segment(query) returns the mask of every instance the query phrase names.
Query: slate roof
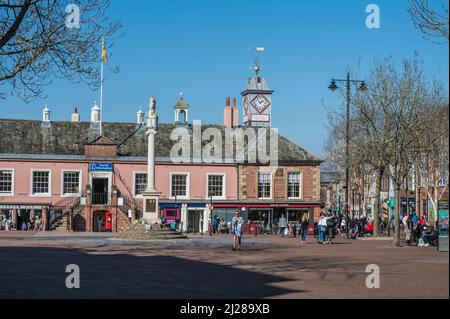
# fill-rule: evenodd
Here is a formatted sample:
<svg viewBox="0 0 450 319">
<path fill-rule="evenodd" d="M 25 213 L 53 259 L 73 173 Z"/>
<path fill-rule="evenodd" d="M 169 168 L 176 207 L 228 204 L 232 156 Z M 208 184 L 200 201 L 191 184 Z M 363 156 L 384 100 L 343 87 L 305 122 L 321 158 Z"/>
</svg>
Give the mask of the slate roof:
<svg viewBox="0 0 450 319">
<path fill-rule="evenodd" d="M 98 136 L 95 129 L 91 129 L 91 122 L 52 122 L 50 127 L 41 126 L 43 122 L 28 120 L 0 119 L 0 154 L 47 155 L 84 155 L 84 145 L 95 140 Z M 118 149 L 118 155 L 133 158 L 147 156 L 147 139 L 144 126 L 134 133 L 138 127 L 136 123 L 104 123 L 103 125 L 103 135 L 111 141 L 120 145 Z M 279 164 L 320 164 L 321 160 L 280 134 L 278 136 Z M 160 124 L 158 133 L 155 138 L 157 158 L 169 158 L 171 149 L 176 142 L 170 140 L 170 135 L 175 126 L 174 124 Z M 223 136 L 225 127 L 221 125 L 202 125 L 202 131 L 208 128 L 216 128 L 220 130 Z M 204 141 L 203 145 L 209 143 Z"/>
</svg>

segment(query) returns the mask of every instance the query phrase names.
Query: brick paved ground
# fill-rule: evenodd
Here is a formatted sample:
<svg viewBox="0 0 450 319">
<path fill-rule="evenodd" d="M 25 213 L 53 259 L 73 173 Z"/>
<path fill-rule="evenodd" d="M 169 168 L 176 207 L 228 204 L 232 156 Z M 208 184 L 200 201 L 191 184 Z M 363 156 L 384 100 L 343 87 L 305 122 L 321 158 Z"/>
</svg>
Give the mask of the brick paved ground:
<svg viewBox="0 0 450 319">
<path fill-rule="evenodd" d="M 230 236 L 210 237 L 195 236 L 186 241 L 170 242 L 148 242 L 142 243 L 122 242 L 97 234 L 75 234 L 45 233 L 0 232 L 0 298 L 203 298 L 449 298 L 449 266 L 448 253 L 439 253 L 432 247 L 411 247 L 393 248 L 390 241 L 376 240 L 337 241 L 334 245 L 317 245 L 311 237 L 306 246 L 300 246 L 297 239 L 282 239 L 273 236 L 245 237 L 242 252 L 233 252 L 229 247 Z M 81 290 L 70 290 L 65 287 L 65 269 L 67 264 L 78 264 L 81 270 Z M 366 276 L 365 269 L 368 264 L 378 264 L 381 272 L 381 289 L 367 289 L 365 285 Z"/>
</svg>

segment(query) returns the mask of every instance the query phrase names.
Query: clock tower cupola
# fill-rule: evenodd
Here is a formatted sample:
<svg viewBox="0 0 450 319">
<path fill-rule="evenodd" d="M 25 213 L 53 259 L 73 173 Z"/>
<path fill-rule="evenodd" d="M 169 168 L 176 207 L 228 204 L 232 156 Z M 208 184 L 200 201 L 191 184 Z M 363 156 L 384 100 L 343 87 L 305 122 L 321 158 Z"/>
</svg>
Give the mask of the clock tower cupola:
<svg viewBox="0 0 450 319">
<path fill-rule="evenodd" d="M 253 69 L 255 73 L 254 77 L 249 78 L 246 90 L 241 93 L 243 97 L 243 122 L 244 126 L 271 126 L 272 95 L 274 91 L 270 89 L 266 80 L 260 74 L 260 70 L 261 70 L 258 57 L 256 58 L 255 65 Z"/>
</svg>

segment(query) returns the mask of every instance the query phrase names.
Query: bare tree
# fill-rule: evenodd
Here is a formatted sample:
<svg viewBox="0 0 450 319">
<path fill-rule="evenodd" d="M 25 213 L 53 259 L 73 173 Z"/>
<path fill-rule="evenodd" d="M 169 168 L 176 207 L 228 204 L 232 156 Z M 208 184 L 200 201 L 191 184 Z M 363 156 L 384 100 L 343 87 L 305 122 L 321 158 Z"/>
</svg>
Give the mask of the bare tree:
<svg viewBox="0 0 450 319">
<path fill-rule="evenodd" d="M 354 172 L 373 172 L 376 177 L 376 183 L 374 215 L 374 222 L 377 221 L 381 210 L 380 203 L 381 182 L 383 175 L 388 174 L 394 186 L 395 213 L 394 224 L 394 246 L 400 246 L 400 190 L 410 172 L 418 151 L 412 146 L 417 145 L 417 150 L 423 150 L 422 145 L 417 143 L 422 133 L 424 123 L 431 117 L 438 115 L 430 115 L 430 103 L 435 97 L 436 88 L 427 83 L 423 74 L 421 65 L 417 56 L 412 60 L 404 60 L 400 70 L 389 58 L 380 62 L 376 62 L 368 80 L 368 91 L 354 96 L 351 116 L 350 163 Z M 342 163 L 343 153 L 342 145 L 343 135 L 342 114 L 331 115 L 329 149 L 327 153 L 336 161 Z M 443 152 L 443 144 L 448 143 L 448 138 L 434 129 L 430 136 L 442 138 L 442 142 L 436 145 L 436 151 Z M 434 127 L 441 127 L 445 123 L 438 124 L 434 120 Z M 430 144 L 432 140 L 422 142 L 423 146 Z M 431 172 L 429 167 L 425 167 L 426 172 Z M 446 161 L 439 159 L 439 164 Z M 433 154 L 433 160 L 437 157 Z"/>
<path fill-rule="evenodd" d="M 103 36 L 109 39 L 121 28 L 120 22 L 110 22 L 106 15 L 106 11 L 109 5 L 109 0 L 79 0 L 76 7 L 72 6 L 73 0 L 0 0 L 0 86 L 9 85 L 12 94 L 17 96 L 28 102 L 37 97 L 42 97 L 44 87 L 50 83 L 53 77 L 66 79 L 74 83 L 85 82 L 93 89 L 99 86 L 99 63 L 101 51 L 101 40 Z M 70 24 L 79 18 L 79 26 Z M 107 43 L 111 47 L 111 40 Z"/>
<path fill-rule="evenodd" d="M 448 188 L 449 164 L 449 113 L 448 102 L 441 94 L 441 88 L 438 88 L 437 97 L 433 96 L 426 105 L 414 149 L 417 150 L 413 163 L 416 169 L 417 175 L 417 184 L 426 192 L 431 204 L 433 213 L 433 219 L 437 221 L 438 203 Z"/>
<path fill-rule="evenodd" d="M 410 0 L 410 8 L 408 11 L 412 19 L 414 24 L 423 34 L 425 38 L 434 41 L 441 38 L 440 42 L 448 43 L 449 35 L 449 19 L 448 0 L 439 1 L 440 4 L 438 9 L 437 0 L 432 1 L 436 5 L 433 9 L 428 0 Z"/>
</svg>

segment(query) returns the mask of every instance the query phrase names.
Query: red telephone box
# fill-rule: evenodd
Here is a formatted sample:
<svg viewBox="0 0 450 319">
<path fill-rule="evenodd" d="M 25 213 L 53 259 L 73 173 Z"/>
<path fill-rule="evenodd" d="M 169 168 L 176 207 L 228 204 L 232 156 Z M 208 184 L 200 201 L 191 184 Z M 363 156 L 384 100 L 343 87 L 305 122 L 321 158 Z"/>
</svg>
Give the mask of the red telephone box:
<svg viewBox="0 0 450 319">
<path fill-rule="evenodd" d="M 108 231 L 112 231 L 112 213 L 110 212 L 106 212 L 105 215 L 106 220 L 105 223 L 105 230 Z"/>
</svg>

